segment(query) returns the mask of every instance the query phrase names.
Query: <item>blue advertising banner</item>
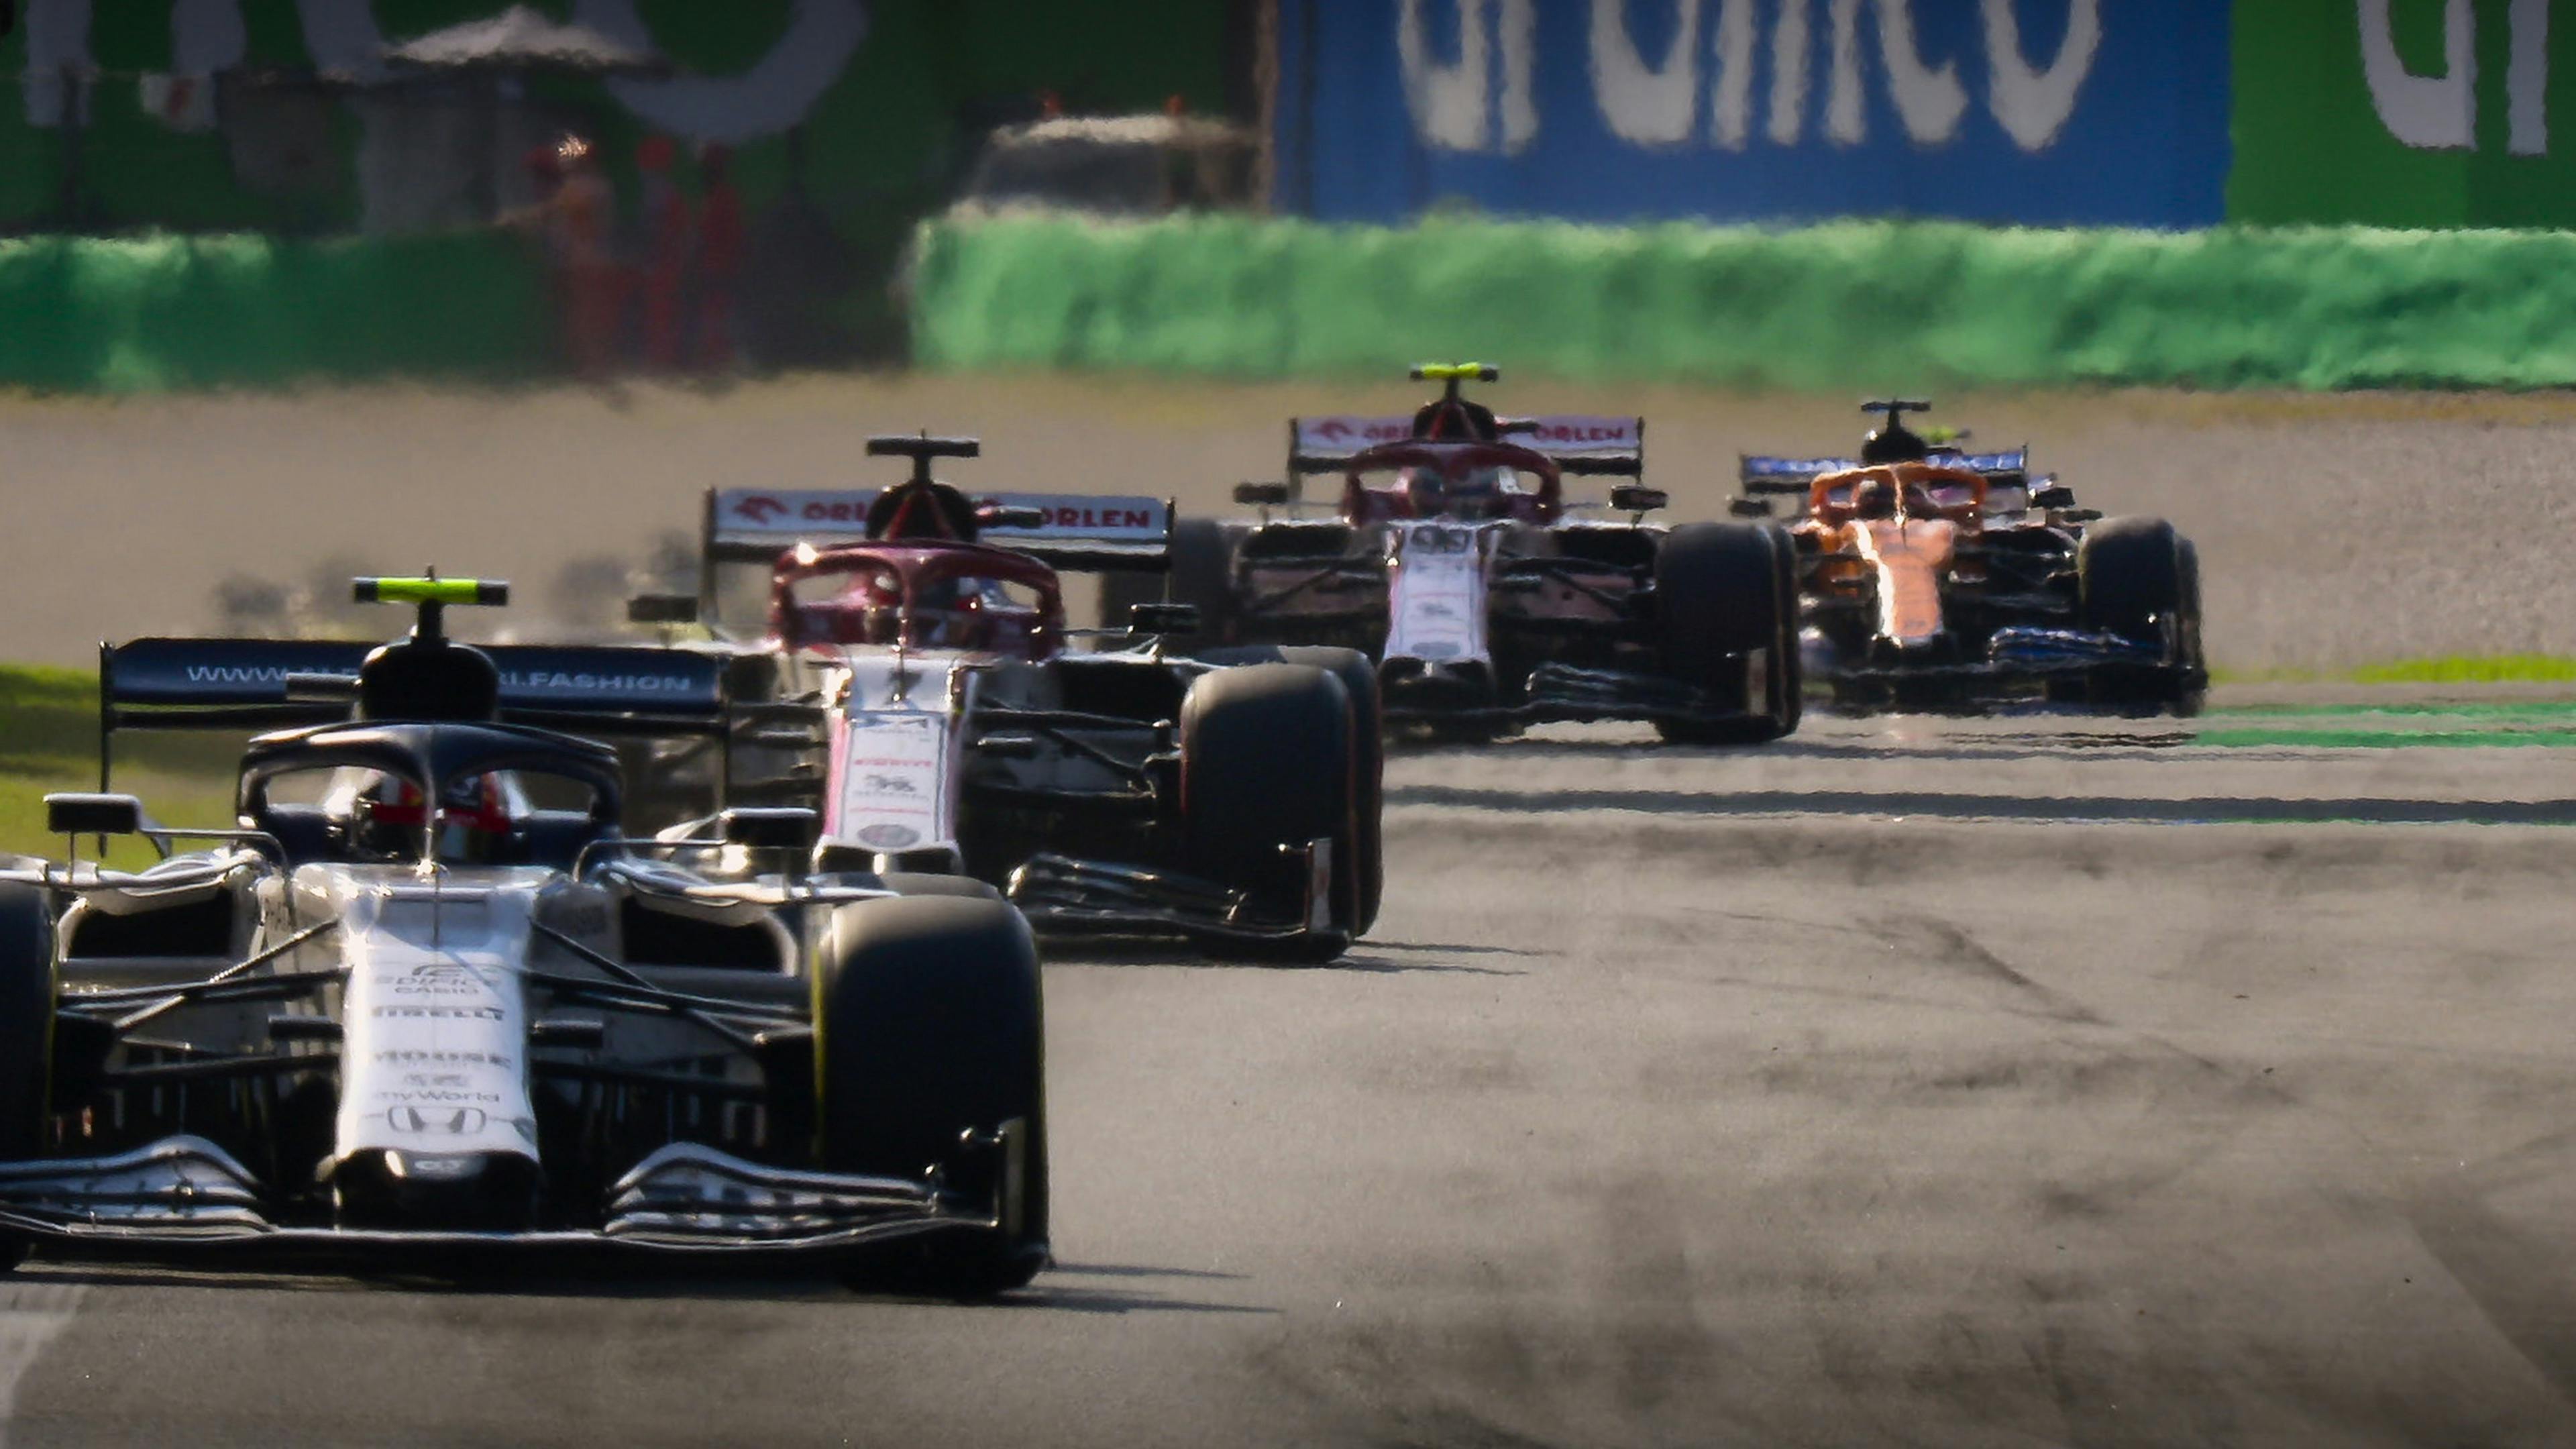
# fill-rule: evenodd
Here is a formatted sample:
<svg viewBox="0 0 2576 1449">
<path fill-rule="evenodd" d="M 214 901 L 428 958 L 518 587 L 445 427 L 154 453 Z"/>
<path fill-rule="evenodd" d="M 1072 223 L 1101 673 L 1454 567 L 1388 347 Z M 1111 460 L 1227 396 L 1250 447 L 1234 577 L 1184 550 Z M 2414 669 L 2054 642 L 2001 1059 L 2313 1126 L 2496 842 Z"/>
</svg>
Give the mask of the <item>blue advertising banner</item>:
<svg viewBox="0 0 2576 1449">
<path fill-rule="evenodd" d="M 1488 212 L 1620 223 L 1651 219 L 1798 221 L 1854 216 L 1914 216 L 2039 225 L 2205 226 L 2222 221 L 2229 159 L 2230 0 L 1278 0 L 1275 205 L 1324 220 L 1392 222 L 1460 201 Z"/>
</svg>

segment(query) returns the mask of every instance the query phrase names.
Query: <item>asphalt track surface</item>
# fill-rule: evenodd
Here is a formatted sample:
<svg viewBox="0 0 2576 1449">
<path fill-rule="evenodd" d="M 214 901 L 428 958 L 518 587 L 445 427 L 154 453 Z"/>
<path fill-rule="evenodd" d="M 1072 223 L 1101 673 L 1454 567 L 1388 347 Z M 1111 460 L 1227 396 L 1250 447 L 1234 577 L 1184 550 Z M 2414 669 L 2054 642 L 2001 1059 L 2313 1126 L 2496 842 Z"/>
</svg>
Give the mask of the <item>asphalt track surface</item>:
<svg viewBox="0 0 2576 1449">
<path fill-rule="evenodd" d="M 470 1285 L 35 1263 L 0 1284 L 0 1397 L 10 1449 L 57 1444 L 830 1444 L 2571 1443 L 2576 1433 L 2576 996 L 2565 890 L 2576 789 L 2564 748 L 2318 747 L 2218 716 L 2202 721 L 1823 721 L 1765 751 L 1659 751 L 1626 729 L 1557 729 L 1487 751 L 1398 752 L 1389 769 L 1389 898 L 1377 937 L 1332 969 L 1225 969 L 1148 951 L 1055 960 L 1048 971 L 1059 1269 L 990 1307 L 868 1298 L 799 1280 L 630 1280 L 542 1272 Z"/>
</svg>

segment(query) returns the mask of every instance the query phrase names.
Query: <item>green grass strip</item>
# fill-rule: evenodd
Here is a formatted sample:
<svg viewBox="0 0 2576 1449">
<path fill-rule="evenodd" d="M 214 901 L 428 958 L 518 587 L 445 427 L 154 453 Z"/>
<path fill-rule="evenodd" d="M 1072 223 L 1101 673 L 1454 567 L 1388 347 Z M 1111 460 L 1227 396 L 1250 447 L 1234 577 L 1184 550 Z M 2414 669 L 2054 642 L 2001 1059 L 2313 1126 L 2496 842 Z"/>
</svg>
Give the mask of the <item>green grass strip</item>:
<svg viewBox="0 0 2576 1449">
<path fill-rule="evenodd" d="M 2377 662 L 2336 670 L 2320 670 L 2298 667 L 2244 668 L 2217 667 L 2212 670 L 2213 683 L 2221 685 L 2348 683 L 2377 685 L 2422 684 L 2576 683 L 2576 657 L 2519 654 L 2494 656 L 2453 656 Z"/>
<path fill-rule="evenodd" d="M 52 769 L 77 761 L 96 761 L 97 693 L 94 675 L 84 670 L 35 666 L 0 666 L 0 761 L 17 770 Z"/>
<path fill-rule="evenodd" d="M 2237 748 L 2370 749 L 2427 748 L 2576 748 L 2576 730 L 2497 731 L 2493 730 L 2449 731 L 2423 730 L 2281 728 L 2236 728 L 2198 731 L 2193 742 L 2205 746 Z"/>
<path fill-rule="evenodd" d="M 114 237 L 27 236 L 0 242 L 0 384 L 50 391 L 137 393 L 183 388 L 270 387 L 387 376 L 510 381 L 545 366 L 552 354 L 544 276 L 534 250 L 517 237 L 469 231 L 412 237 L 352 237 L 300 241 L 254 234 Z"/>
<path fill-rule="evenodd" d="M 2544 655 L 2507 655 L 2503 656 L 2464 656 L 2411 660 L 2361 666 L 2349 673 L 2353 682 L 2365 684 L 2534 683 L 2576 682 L 2576 659 Z"/>
<path fill-rule="evenodd" d="M 2550 700 L 2518 701 L 2434 701 L 2363 704 L 2342 703 L 2234 705 L 2210 707 L 2204 712 L 2207 717 L 2238 719 L 2360 718 L 2379 717 L 2427 718 L 2434 717 L 2484 721 L 2506 725 L 2518 720 L 2555 720 L 2576 715 L 2576 700 Z"/>
<path fill-rule="evenodd" d="M 94 675 L 82 669 L 0 665 L 0 851 L 60 857 L 65 841 L 46 832 L 42 795 L 54 791 L 95 789 L 97 781 L 97 693 Z M 130 767 L 120 767 L 117 787 L 141 795 L 156 817 L 170 823 L 190 825 L 229 824 L 233 815 L 231 755 L 239 739 L 164 737 L 138 743 Z M 136 839 L 115 841 L 107 858 L 114 864 L 139 867 L 156 857 L 148 843 Z"/>
</svg>

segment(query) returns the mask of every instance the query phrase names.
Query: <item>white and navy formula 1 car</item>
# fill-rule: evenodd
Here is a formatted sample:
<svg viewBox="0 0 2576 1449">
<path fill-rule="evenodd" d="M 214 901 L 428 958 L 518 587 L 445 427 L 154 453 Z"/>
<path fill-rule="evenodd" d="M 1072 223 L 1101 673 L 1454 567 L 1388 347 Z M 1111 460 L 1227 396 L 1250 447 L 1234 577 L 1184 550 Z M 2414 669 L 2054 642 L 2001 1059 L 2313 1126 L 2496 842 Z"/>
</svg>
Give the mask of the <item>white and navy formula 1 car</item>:
<svg viewBox="0 0 2576 1449">
<path fill-rule="evenodd" d="M 612 748 L 526 718 L 608 732 L 715 715 L 715 661 L 659 649 L 477 650 L 444 639 L 443 606 L 498 600 L 495 585 L 425 579 L 361 581 L 361 597 L 420 604 L 421 627 L 340 673 L 323 646 L 162 639 L 110 653 L 104 685 L 111 728 L 311 722 L 254 738 L 240 762 L 237 819 L 197 831 L 158 827 L 131 795 L 50 796 L 52 826 L 70 836 L 142 835 L 166 855 L 142 871 L 56 863 L 0 873 L 0 1263 L 38 1252 L 430 1261 L 531 1252 L 797 1261 L 967 1296 L 1022 1285 L 1048 1260 L 1041 989 L 1030 934 L 1019 911 L 971 882 L 810 872 L 811 812 L 737 810 L 693 840 L 631 840 L 620 831 L 623 779 Z M 692 867 L 719 855 L 736 863 L 719 878 Z"/>
</svg>

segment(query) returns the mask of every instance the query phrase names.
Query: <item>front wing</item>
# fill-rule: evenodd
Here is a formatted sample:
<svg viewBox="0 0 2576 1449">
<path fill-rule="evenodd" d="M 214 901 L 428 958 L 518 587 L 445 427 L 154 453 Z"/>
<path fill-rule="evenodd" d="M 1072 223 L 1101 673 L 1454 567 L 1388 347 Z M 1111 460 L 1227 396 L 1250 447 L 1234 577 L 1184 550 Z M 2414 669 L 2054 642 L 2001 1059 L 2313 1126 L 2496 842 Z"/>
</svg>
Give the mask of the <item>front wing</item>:
<svg viewBox="0 0 2576 1449">
<path fill-rule="evenodd" d="M 1284 943 L 1335 931 L 1331 901 L 1334 864 L 1332 840 L 1322 837 L 1283 852 L 1282 872 L 1294 872 L 1299 898 L 1294 914 L 1264 909 L 1256 894 L 1167 869 L 1078 859 L 1052 853 L 1036 854 L 1012 873 L 1005 893 L 1041 935 L 1151 935 L 1169 933 L 1247 944 Z"/>
<path fill-rule="evenodd" d="M 219 1146 L 198 1136 L 174 1136 L 112 1156 L 23 1162 L 0 1166 L 0 1233 L 76 1253 L 158 1256 L 205 1251 L 322 1256 L 491 1251 L 605 1252 L 739 1258 L 825 1256 L 896 1239 L 953 1231 L 989 1232 L 1016 1225 L 1026 1185 L 1024 1126 L 1015 1122 L 989 1134 L 970 1134 L 963 1147 L 999 1159 L 990 1193 L 970 1195 L 951 1188 L 937 1170 L 921 1180 L 791 1170 L 756 1164 L 699 1144 L 674 1143 L 649 1154 L 611 1187 L 597 1228 L 503 1231 L 305 1226 L 275 1222 L 262 1208 L 272 1195 L 251 1171 Z"/>
<path fill-rule="evenodd" d="M 2148 643 L 2111 632 L 2013 625 L 1993 633 L 1984 659 L 1897 656 L 1883 661 L 1851 661 L 1828 654 L 1807 661 L 1809 678 L 1837 683 L 1900 686 L 1911 684 L 1951 684 L 1971 693 L 1982 687 L 1991 692 L 2082 680 L 2106 669 L 2170 671 L 2179 669 L 2164 642 Z"/>
<path fill-rule="evenodd" d="M 1389 722 L 1428 724 L 1518 724 L 1621 722 L 1731 723 L 1755 718 L 1751 711 L 1730 703 L 1712 691 L 1656 674 L 1549 662 L 1531 671 L 1522 700 L 1507 705 L 1461 691 L 1388 689 L 1382 712 Z M 1763 691 L 1752 688 L 1747 697 L 1758 697 Z"/>
</svg>

